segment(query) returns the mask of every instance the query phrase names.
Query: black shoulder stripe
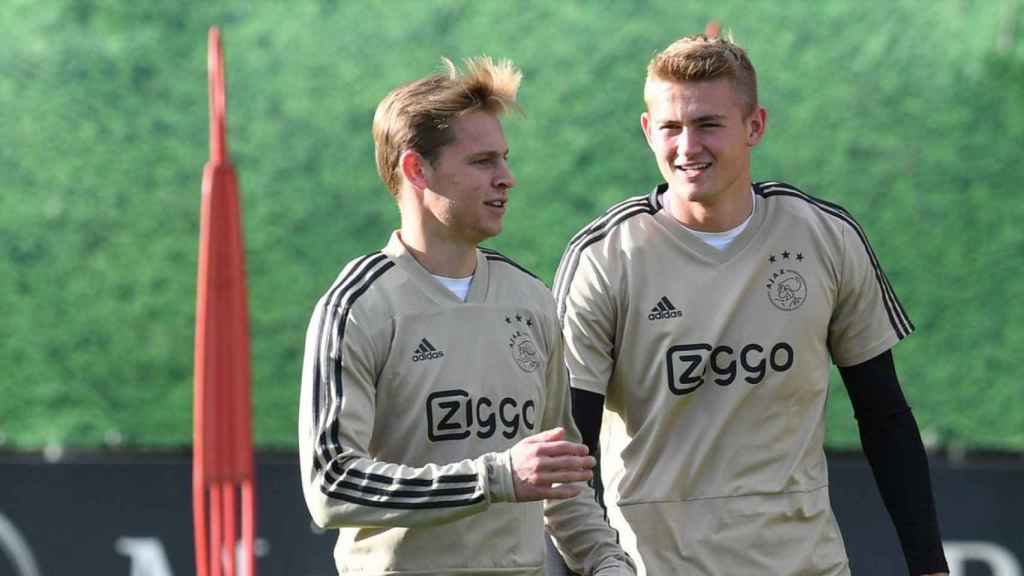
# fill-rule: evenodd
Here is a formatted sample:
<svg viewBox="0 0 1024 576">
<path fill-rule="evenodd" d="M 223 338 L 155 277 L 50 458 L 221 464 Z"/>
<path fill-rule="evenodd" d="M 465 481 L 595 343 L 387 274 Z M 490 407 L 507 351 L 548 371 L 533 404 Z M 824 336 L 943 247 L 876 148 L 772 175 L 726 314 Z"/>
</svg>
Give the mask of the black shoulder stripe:
<svg viewBox="0 0 1024 576">
<path fill-rule="evenodd" d="M 313 416 L 314 426 L 318 429 L 323 415 L 321 410 L 325 407 L 329 391 L 322 387 L 322 381 L 329 376 L 323 372 L 323 367 L 327 365 L 324 353 L 324 333 L 326 328 L 333 320 L 333 313 L 337 308 L 337 300 L 364 278 L 368 270 L 372 268 L 387 257 L 379 252 L 375 252 L 359 258 L 346 268 L 339 276 L 323 298 L 320 313 L 320 321 L 317 330 L 316 342 L 320 345 L 314 365 Z"/>
<path fill-rule="evenodd" d="M 633 197 L 618 203 L 607 209 L 603 215 L 589 223 L 585 226 L 570 239 L 569 245 L 574 244 L 587 235 L 601 228 L 607 220 L 623 210 L 638 206 L 646 206 L 649 202 L 647 195 Z"/>
<path fill-rule="evenodd" d="M 318 458 L 313 462 L 317 471 L 335 455 L 329 453 L 331 448 L 322 429 L 332 414 L 339 409 L 343 392 L 340 378 L 341 352 L 341 339 L 352 303 L 367 290 L 373 282 L 395 264 L 384 255 L 378 252 L 362 258 L 351 265 L 330 290 L 324 300 L 317 340 L 319 347 L 315 369 L 314 394 L 315 404 L 322 403 L 314 406 L 314 421 L 316 429 L 322 431 L 318 437 Z M 336 349 L 339 355 L 336 359 L 331 357 Z M 323 385 L 325 379 L 328 385 Z"/>
<path fill-rule="evenodd" d="M 537 280 L 541 280 L 538 276 L 516 262 L 501 253 L 491 249 L 480 247 L 478 247 L 488 261 L 499 261 L 510 265 Z"/>
<path fill-rule="evenodd" d="M 660 195 L 666 191 L 668 187 L 664 182 L 656 187 L 649 194 L 638 196 L 634 196 L 615 204 L 608 208 L 602 216 L 596 219 L 591 222 L 570 239 L 569 245 L 571 245 L 586 235 L 597 229 L 601 228 L 607 219 L 624 210 L 637 206 L 653 206 L 657 209 L 661 208 L 660 199 Z"/>
<path fill-rule="evenodd" d="M 555 276 L 554 284 L 557 313 L 560 320 L 564 315 L 565 298 L 583 251 L 589 246 L 605 238 L 610 231 L 620 224 L 637 215 L 656 213 L 660 208 L 658 196 L 666 186 L 662 185 L 649 194 L 628 199 L 613 206 L 602 216 L 589 224 L 570 241 Z"/>
<path fill-rule="evenodd" d="M 863 229 L 850 213 L 838 205 L 811 196 L 789 185 L 778 182 L 763 182 L 755 185 L 756 192 L 763 197 L 782 196 L 797 198 L 826 213 L 842 221 L 851 227 L 857 235 L 869 257 L 878 285 L 883 297 L 883 303 L 892 326 L 898 338 L 903 339 L 912 332 L 915 328 L 896 296 L 894 291 L 878 260 Z"/>
<path fill-rule="evenodd" d="M 797 198 L 806 202 L 822 211 L 839 219 L 851 227 L 858 236 L 868 255 L 883 297 L 883 301 L 892 326 L 899 339 L 905 338 L 915 328 L 899 302 L 862 228 L 852 215 L 840 206 L 811 196 L 789 185 L 783 183 L 773 182 L 764 184 L 762 196 L 766 197 L 775 196 L 787 196 Z"/>
</svg>

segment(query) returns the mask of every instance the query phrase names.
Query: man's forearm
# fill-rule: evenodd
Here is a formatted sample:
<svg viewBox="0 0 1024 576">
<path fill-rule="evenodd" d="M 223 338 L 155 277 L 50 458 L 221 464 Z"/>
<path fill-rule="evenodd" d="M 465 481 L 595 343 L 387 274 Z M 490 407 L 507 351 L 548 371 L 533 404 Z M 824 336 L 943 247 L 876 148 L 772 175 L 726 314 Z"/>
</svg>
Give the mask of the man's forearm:
<svg viewBox="0 0 1024 576">
<path fill-rule="evenodd" d="M 870 465 L 882 498 L 896 529 L 910 573 L 914 575 L 947 573 L 948 569 L 943 552 L 929 473 L 927 458 L 917 424 L 900 388 L 891 354 L 887 351 L 875 358 L 857 366 L 839 368 L 850 395 L 858 425 L 863 451 Z"/>
</svg>

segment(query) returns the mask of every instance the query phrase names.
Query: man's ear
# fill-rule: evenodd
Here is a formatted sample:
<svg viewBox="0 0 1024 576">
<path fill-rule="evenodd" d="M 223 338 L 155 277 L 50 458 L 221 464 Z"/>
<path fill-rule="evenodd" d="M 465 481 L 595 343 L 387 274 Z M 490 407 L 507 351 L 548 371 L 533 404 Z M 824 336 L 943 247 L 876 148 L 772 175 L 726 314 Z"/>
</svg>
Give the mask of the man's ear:
<svg viewBox="0 0 1024 576">
<path fill-rule="evenodd" d="M 429 178 L 431 171 L 431 165 L 419 153 L 414 150 L 408 149 L 401 153 L 399 161 L 399 167 L 405 180 L 411 183 L 416 189 L 421 190 L 429 187 Z"/>
<path fill-rule="evenodd" d="M 645 138 L 649 146 L 653 149 L 650 133 L 650 118 L 649 113 L 645 111 L 642 113 L 640 118 L 641 126 Z"/>
<path fill-rule="evenodd" d="M 766 129 L 767 111 L 759 105 L 751 114 L 747 121 L 748 139 L 748 145 L 752 147 L 757 145 L 763 137 Z"/>
</svg>

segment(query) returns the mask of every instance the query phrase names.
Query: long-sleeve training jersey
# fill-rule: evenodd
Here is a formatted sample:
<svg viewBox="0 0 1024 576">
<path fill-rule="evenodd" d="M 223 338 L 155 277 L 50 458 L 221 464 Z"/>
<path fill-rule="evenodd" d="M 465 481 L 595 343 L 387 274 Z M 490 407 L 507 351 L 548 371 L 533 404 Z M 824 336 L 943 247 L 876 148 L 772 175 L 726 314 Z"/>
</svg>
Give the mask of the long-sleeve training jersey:
<svg viewBox="0 0 1024 576">
<path fill-rule="evenodd" d="M 542 575 L 544 554 L 544 503 L 515 503 L 509 449 L 519 440 L 555 426 L 565 427 L 568 440 L 580 441 L 572 420 L 567 377 L 553 298 L 542 282 L 499 253 L 478 248 L 475 274 L 465 303 L 444 287 L 410 255 L 395 232 L 383 251 L 352 260 L 315 307 L 307 334 L 299 417 L 300 457 L 304 496 L 316 524 L 340 530 L 334 557 L 340 574 L 470 574 Z M 599 574 L 634 574 L 630 561 L 618 545 L 590 489 L 586 485 L 580 495 L 551 508 L 553 530 L 571 563 Z"/>
</svg>

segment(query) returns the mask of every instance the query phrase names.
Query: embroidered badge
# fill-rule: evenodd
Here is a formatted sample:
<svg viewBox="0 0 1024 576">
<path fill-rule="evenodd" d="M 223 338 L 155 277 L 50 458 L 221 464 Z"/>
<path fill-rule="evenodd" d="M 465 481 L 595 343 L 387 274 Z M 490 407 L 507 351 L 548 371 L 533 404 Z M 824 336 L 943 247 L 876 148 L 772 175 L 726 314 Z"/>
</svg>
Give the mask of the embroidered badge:
<svg viewBox="0 0 1024 576">
<path fill-rule="evenodd" d="M 770 302 L 779 309 L 785 311 L 791 311 L 800 307 L 807 300 L 807 284 L 803 277 L 797 270 L 792 268 L 781 267 L 772 272 L 771 277 L 766 285 L 767 293 Z M 776 264 L 780 258 L 784 261 L 801 262 L 805 259 L 802 253 L 794 254 L 787 250 L 777 254 L 770 254 L 769 263 Z M 783 262 L 784 267 L 787 262 Z"/>
<path fill-rule="evenodd" d="M 533 320 L 519 313 L 513 317 L 505 316 L 506 323 L 515 328 L 509 340 L 509 345 L 513 359 L 522 370 L 528 373 L 537 370 L 541 362 L 540 356 L 529 331 L 523 327 L 533 327 Z"/>
</svg>

